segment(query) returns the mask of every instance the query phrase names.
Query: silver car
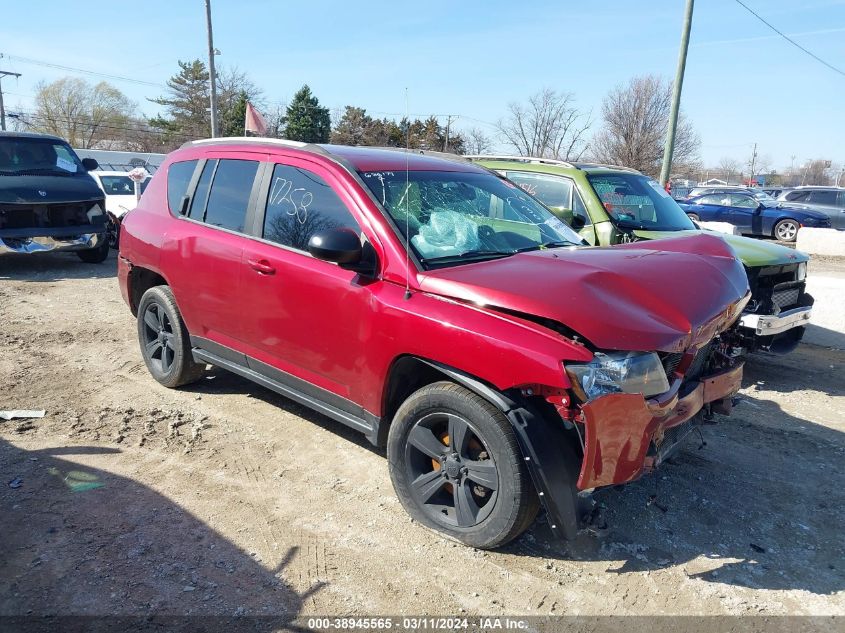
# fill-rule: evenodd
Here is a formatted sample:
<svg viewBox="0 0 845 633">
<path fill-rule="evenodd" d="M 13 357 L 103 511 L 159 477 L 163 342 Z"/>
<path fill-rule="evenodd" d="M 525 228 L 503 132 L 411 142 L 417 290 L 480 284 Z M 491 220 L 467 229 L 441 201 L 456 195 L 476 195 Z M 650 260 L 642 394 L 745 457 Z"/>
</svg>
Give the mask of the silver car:
<svg viewBox="0 0 845 633">
<path fill-rule="evenodd" d="M 776 200 L 787 203 L 789 206 L 816 210 L 829 216 L 831 220 L 831 227 L 845 231 L 845 187 L 803 186 L 782 193 Z"/>
</svg>

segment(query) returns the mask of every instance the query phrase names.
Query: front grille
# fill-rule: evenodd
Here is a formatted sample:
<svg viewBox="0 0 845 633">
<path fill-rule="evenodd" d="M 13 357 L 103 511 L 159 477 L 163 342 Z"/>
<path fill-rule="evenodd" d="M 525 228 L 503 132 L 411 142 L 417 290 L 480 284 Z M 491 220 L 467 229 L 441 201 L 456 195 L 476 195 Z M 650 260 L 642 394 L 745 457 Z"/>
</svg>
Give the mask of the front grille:
<svg viewBox="0 0 845 633">
<path fill-rule="evenodd" d="M 785 290 L 775 291 L 772 296 L 773 305 L 777 307 L 779 311 L 799 304 L 798 303 L 801 292 L 801 288 L 792 288 Z"/>
<path fill-rule="evenodd" d="M 86 202 L 84 203 L 64 203 L 44 205 L 0 205 L 0 229 L 49 228 L 58 228 L 68 226 L 78 226 L 91 224 L 86 214 L 92 203 Z"/>
<path fill-rule="evenodd" d="M 709 358 L 713 342 L 712 340 L 698 350 L 684 377 L 685 382 L 691 380 L 697 379 L 702 373 Z"/>
<path fill-rule="evenodd" d="M 658 464 L 677 451 L 683 444 L 688 435 L 701 423 L 700 417 L 697 415 L 679 425 L 666 429 L 660 442 L 656 446 Z"/>
<path fill-rule="evenodd" d="M 678 353 L 668 353 L 664 355 L 661 360 L 668 380 L 671 383 L 673 375 L 684 355 L 682 351 Z"/>
</svg>

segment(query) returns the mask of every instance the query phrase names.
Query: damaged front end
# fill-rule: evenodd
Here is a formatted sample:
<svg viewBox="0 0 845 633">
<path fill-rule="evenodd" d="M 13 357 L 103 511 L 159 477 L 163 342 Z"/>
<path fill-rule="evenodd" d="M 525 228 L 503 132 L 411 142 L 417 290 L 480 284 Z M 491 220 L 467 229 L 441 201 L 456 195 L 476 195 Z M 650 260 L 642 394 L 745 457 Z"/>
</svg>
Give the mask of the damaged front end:
<svg viewBox="0 0 845 633">
<path fill-rule="evenodd" d="M 583 427 L 583 459 L 576 487 L 581 490 L 630 482 L 656 467 L 679 447 L 695 426 L 712 421 L 714 414 L 730 414 L 732 399 L 741 386 L 743 362 L 732 355 L 718 337 L 698 348 L 691 348 L 683 353 L 665 355 L 663 361 L 670 387 L 666 392 L 649 398 L 639 393 L 613 393 L 602 395 L 582 405 L 580 417 L 575 421 Z"/>
<path fill-rule="evenodd" d="M 730 334 L 734 346 L 743 348 L 748 352 L 765 351 L 777 354 L 785 354 L 793 351 L 803 337 L 806 326 L 810 321 L 814 299 L 806 290 L 807 262 L 795 262 L 783 264 L 748 268 L 747 272 L 752 295 L 744 313 Z"/>
<path fill-rule="evenodd" d="M 106 238 L 106 217 L 101 199 L 84 202 L 41 204 L 0 204 L 0 253 L 33 253 L 53 251 L 74 251 L 87 250 L 98 247 Z"/>
<path fill-rule="evenodd" d="M 697 426 L 715 422 L 715 414 L 730 415 L 734 398 L 741 386 L 744 360 L 731 343 L 730 331 L 750 298 L 746 296 L 700 327 L 685 350 L 645 353 L 597 353 L 591 363 L 565 363 L 565 370 L 572 386 L 571 390 L 542 392 L 536 386 L 530 393 L 535 401 L 542 400 L 547 408 L 546 419 L 552 409 L 563 423 L 546 425 L 542 437 L 530 438 L 529 433 L 540 434 L 541 425 L 521 422 L 519 416 L 510 416 L 523 444 L 533 444 L 536 454 L 529 454 L 528 465 L 550 518 L 550 526 L 559 537 L 571 538 L 586 525 L 589 508 L 583 493 L 599 487 L 628 483 L 656 468 L 676 450 Z"/>
</svg>

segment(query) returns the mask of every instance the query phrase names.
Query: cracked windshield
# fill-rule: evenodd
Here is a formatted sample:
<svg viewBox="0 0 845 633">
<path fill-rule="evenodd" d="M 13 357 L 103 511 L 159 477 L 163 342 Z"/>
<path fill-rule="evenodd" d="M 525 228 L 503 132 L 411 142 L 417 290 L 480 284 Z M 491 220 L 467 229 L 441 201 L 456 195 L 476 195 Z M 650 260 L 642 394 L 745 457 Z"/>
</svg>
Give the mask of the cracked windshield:
<svg viewBox="0 0 845 633">
<path fill-rule="evenodd" d="M 434 266 L 510 256 L 519 252 L 582 244 L 582 239 L 567 225 L 512 183 L 492 175 L 479 173 L 418 171 L 404 171 L 361 172 L 364 181 L 410 243 L 413 250 L 424 264 Z"/>
</svg>

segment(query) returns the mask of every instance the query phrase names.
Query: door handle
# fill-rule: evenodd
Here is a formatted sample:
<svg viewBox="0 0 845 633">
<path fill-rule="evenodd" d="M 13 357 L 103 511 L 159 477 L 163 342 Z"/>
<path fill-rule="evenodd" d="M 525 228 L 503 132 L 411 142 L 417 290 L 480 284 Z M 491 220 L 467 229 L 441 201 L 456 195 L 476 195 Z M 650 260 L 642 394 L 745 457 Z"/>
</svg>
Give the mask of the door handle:
<svg viewBox="0 0 845 633">
<path fill-rule="evenodd" d="M 248 262 L 251 268 L 261 274 L 266 275 L 271 275 L 275 274 L 276 270 L 267 260 L 262 259 L 258 260 L 254 259 L 250 259 Z"/>
</svg>

